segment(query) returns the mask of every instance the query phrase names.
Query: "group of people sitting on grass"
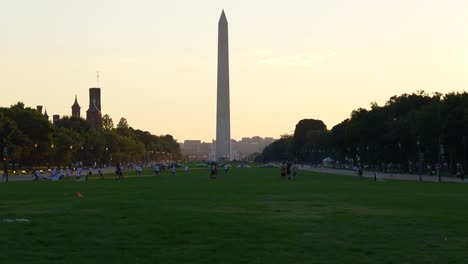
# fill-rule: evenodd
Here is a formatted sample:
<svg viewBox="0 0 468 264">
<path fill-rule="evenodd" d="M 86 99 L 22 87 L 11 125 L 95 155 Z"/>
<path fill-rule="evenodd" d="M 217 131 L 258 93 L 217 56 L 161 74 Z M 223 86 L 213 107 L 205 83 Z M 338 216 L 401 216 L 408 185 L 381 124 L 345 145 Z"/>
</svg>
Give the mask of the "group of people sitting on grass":
<svg viewBox="0 0 468 264">
<path fill-rule="evenodd" d="M 33 174 L 34 180 L 54 180 L 54 181 L 63 179 L 63 178 L 65 175 L 65 173 L 63 169 L 58 170 L 54 168 L 54 169 L 51 170 L 51 172 L 50 176 L 41 175 L 41 171 L 37 169 L 35 170 L 34 170 Z"/>
<path fill-rule="evenodd" d="M 33 170 L 32 177 L 33 175 L 34 180 L 53 180 L 51 181 L 61 180 L 66 176 L 74 176 L 78 180 L 84 180 L 86 181 L 88 176 L 93 174 L 93 167 L 90 166 L 87 171 L 89 172 L 85 173 L 87 174 L 83 173 L 83 168 L 79 167 L 73 170 L 69 168 L 65 169 L 61 168 L 52 168 L 50 171 L 50 176 L 42 175 L 42 171 L 38 169 Z M 99 174 L 102 178 L 104 171 L 102 167 L 97 168 L 98 176 Z"/>
<path fill-rule="evenodd" d="M 134 168 L 137 174 L 137 175 L 141 175 L 143 170 L 144 165 L 139 163 L 132 163 L 130 166 L 130 168 Z M 118 162 L 116 166 L 116 170 L 115 172 L 118 177 L 116 180 L 123 180 L 124 177 L 123 176 L 122 167 L 120 163 Z M 157 163 L 154 166 L 154 170 L 156 175 L 159 175 L 161 171 L 165 170 L 164 169 L 164 165 Z M 173 165 L 171 169 L 172 176 L 173 175 L 175 175 L 176 169 L 175 165 Z M 188 168 L 186 165 L 186 171 L 188 174 Z M 123 166 L 129 168 L 128 163 L 127 166 Z"/>
<path fill-rule="evenodd" d="M 299 166 L 298 168 L 298 164 L 295 160 L 291 165 L 291 162 L 284 162 L 283 160 L 281 167 L 280 166 L 281 178 L 283 179 L 292 180 L 296 180 L 296 177 L 298 172 Z"/>
<path fill-rule="evenodd" d="M 160 172 L 164 171 L 165 165 L 163 164 L 158 163 L 154 165 L 154 171 L 156 175 L 160 175 Z M 173 176 L 175 175 L 177 170 L 177 165 L 173 163 L 170 169 L 171 173 Z M 187 176 L 190 173 L 188 165 L 185 165 L 184 167 L 184 171 Z"/>
</svg>

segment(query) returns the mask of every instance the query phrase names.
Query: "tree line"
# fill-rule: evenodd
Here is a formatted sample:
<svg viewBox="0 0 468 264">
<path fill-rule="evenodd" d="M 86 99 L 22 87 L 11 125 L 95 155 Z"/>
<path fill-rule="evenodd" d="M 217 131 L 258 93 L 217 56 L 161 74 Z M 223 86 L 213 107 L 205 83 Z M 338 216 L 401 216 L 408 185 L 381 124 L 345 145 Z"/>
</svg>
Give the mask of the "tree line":
<svg viewBox="0 0 468 264">
<path fill-rule="evenodd" d="M 13 166 L 11 169 L 29 168 L 37 166 L 67 166 L 74 162 L 80 161 L 86 166 L 91 165 L 114 164 L 118 162 L 132 162 L 156 160 L 176 160 L 181 158 L 180 146 L 171 135 L 156 136 L 147 131 L 131 128 L 126 119 L 122 117 L 115 128 L 113 121 L 109 115 L 104 115 L 102 119 L 103 127 L 99 130 L 91 129 L 87 121 L 81 118 L 64 116 L 53 124 L 46 120 L 40 112 L 19 102 L 11 107 L 0 107 L 0 125 L 1 147 L 3 151 L 3 161 Z"/>
<path fill-rule="evenodd" d="M 403 171 L 418 172 L 429 169 L 433 171 L 436 166 L 444 167 L 454 172 L 461 166 L 466 167 L 467 159 L 468 115 L 468 94 L 464 92 L 454 92 L 446 94 L 436 93 L 430 95 L 423 91 L 419 91 L 415 93 L 391 97 L 384 105 L 380 106 L 376 103 L 372 103 L 370 109 L 360 108 L 351 112 L 351 116 L 329 130 L 321 120 L 307 119 L 302 120 L 297 124 L 293 135 L 285 135 L 271 145 L 267 146 L 257 160 L 268 161 L 275 161 L 296 159 L 303 162 L 319 163 L 326 158 L 330 158 L 340 163 L 365 164 L 379 170 L 386 170 L 393 167 Z"/>
</svg>

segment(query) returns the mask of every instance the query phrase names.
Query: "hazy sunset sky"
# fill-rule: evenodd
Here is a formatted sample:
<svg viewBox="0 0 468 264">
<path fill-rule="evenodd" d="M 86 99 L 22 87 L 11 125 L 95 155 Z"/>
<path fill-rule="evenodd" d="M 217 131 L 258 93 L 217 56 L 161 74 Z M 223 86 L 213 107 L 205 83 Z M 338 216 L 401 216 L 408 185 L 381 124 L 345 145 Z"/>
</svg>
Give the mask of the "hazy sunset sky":
<svg viewBox="0 0 468 264">
<path fill-rule="evenodd" d="M 41 103 L 49 114 L 71 115 L 71 106 L 77 93 L 83 118 L 89 105 L 88 88 L 96 86 L 96 70 L 100 71 L 100 86 L 102 90 L 102 112 L 111 116 L 116 124 L 121 116 L 126 117 L 132 127 L 150 131 L 154 134 L 171 134 L 180 142 L 186 139 L 212 140 L 216 136 L 216 100 L 217 26 L 221 10 L 225 10 L 229 25 L 231 116 L 231 134 L 233 138 L 257 136 L 278 138 L 281 134 L 291 133 L 299 119 L 310 118 L 323 120 L 329 129 L 349 116 L 352 110 L 362 107 L 368 108 L 371 102 L 384 103 L 392 96 L 422 90 L 430 93 L 468 90 L 468 0 L 395 0 L 389 1 L 367 0 L 290 1 L 260 0 L 217 1 L 99 0 L 0 0 L 0 105 L 6 107 L 21 101 L 32 108 Z"/>
</svg>

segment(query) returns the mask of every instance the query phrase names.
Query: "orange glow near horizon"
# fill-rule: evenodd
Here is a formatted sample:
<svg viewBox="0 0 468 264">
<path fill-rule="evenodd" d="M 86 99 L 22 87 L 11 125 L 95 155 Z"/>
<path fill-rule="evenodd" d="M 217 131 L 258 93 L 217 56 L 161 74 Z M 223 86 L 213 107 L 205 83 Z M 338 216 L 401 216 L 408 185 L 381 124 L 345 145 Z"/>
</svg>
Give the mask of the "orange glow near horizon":
<svg viewBox="0 0 468 264">
<path fill-rule="evenodd" d="M 256 136 L 278 138 L 281 134 L 292 133 L 298 121 L 307 118 L 322 119 L 329 129 L 349 116 L 351 111 L 361 107 L 368 108 L 373 101 L 383 105 L 391 96 L 420 90 L 443 93 L 468 90 L 468 2 L 460 0 L 447 1 L 376 1 L 366 0 L 296 1 L 292 4 L 285 1 L 186 1 L 168 2 L 143 0 L 133 1 L 71 1 L 46 0 L 42 1 L 5 1 L 0 4 L 0 31 L 3 40 L 0 44 L 0 84 L 4 92 L 0 99 L 0 105 L 6 107 L 21 101 L 31 107 L 42 104 L 49 114 L 71 115 L 71 106 L 77 93 L 82 117 L 88 108 L 88 88 L 96 86 L 96 70 L 100 72 L 103 114 L 110 114 L 115 124 L 124 116 L 132 127 L 149 131 L 156 135 L 171 134 L 180 142 L 186 139 L 197 139 L 209 142 L 215 137 L 216 103 L 217 22 L 224 7 L 229 24 L 231 135 L 234 139 Z"/>
</svg>

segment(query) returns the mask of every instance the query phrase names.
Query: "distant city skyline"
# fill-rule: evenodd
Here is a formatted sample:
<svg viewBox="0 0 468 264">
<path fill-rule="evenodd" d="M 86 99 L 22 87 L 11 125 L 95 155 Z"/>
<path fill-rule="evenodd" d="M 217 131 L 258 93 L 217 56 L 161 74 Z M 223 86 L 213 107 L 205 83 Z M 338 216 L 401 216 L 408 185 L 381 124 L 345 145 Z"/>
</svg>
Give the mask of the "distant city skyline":
<svg viewBox="0 0 468 264">
<path fill-rule="evenodd" d="M 217 23 L 222 9 L 229 15 L 230 33 L 231 138 L 258 136 L 279 138 L 281 134 L 292 133 L 298 121 L 307 118 L 322 119 L 329 129 L 350 116 L 352 111 L 360 107 L 369 108 L 372 101 L 382 105 L 392 96 L 422 90 L 443 93 L 468 90 L 468 0 L 434 1 L 427 0 L 401 1 L 344 0 L 314 1 L 297 0 L 292 2 L 259 0 L 247 1 L 183 1 L 167 2 L 143 0 L 131 1 L 66 1 L 60 0 L 24 1 L 4 1 L 0 3 L 0 32 L 3 41 L 0 45 L 0 85 L 5 93 L 0 98 L 0 106 L 7 107 L 20 101 L 32 108 L 42 104 L 49 115 L 69 115 L 76 94 L 81 107 L 87 107 L 89 88 L 96 87 L 96 71 L 100 71 L 103 110 L 102 115 L 109 114 L 116 124 L 124 116 L 131 126 L 157 135 L 170 134 L 180 142 L 189 139 L 199 139 L 208 142 L 215 138 L 216 103 Z"/>
<path fill-rule="evenodd" d="M 239 140 L 231 139 L 231 145 L 230 160 L 252 160 L 255 155 L 262 152 L 265 147 L 273 143 L 276 139 L 269 137 L 264 138 L 257 136 L 251 137 L 244 137 Z M 205 142 L 200 140 L 185 140 L 179 143 L 181 147 L 182 154 L 187 156 L 189 160 L 216 160 L 216 150 L 217 146 L 216 141 L 209 142 Z"/>
</svg>

